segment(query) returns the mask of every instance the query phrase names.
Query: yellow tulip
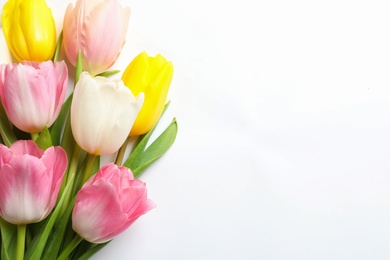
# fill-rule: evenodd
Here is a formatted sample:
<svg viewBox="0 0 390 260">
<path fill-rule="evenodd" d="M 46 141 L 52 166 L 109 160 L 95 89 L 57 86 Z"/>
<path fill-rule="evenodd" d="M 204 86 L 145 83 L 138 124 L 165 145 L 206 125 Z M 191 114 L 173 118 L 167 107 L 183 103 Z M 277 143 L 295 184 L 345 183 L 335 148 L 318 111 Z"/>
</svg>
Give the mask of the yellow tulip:
<svg viewBox="0 0 390 260">
<path fill-rule="evenodd" d="M 56 28 L 53 16 L 51 11 L 44 0 L 10 0 L 3 6 L 2 23 L 4 30 L 5 36 L 8 46 L 15 58 L 19 61 L 26 60 L 39 62 L 49 60 L 53 57 L 56 45 Z"/>
<path fill-rule="evenodd" d="M 159 54 L 155 57 L 151 57 L 146 54 L 146 52 L 142 52 L 130 63 L 122 75 L 122 79 L 124 83 L 132 92 L 136 96 L 143 91 L 144 95 L 144 103 L 138 115 L 130 133 L 131 136 L 141 135 L 146 133 L 155 125 L 162 113 L 166 101 L 169 88 L 173 74 L 173 67 L 172 63 L 167 61 L 163 56 Z"/>
</svg>

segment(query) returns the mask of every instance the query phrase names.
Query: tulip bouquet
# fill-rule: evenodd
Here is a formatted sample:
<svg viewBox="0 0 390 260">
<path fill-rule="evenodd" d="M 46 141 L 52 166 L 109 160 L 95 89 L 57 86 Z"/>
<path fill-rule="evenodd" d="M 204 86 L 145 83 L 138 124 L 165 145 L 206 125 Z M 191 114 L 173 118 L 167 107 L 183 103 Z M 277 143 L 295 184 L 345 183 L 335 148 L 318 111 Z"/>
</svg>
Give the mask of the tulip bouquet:
<svg viewBox="0 0 390 260">
<path fill-rule="evenodd" d="M 119 0 L 77 0 L 74 5 L 70 3 L 65 11 L 62 31 L 57 38 L 56 26 L 52 13 L 45 0 L 7 0 L 2 9 L 0 84 L 0 249 L 1 259 L 87 259 L 127 228 L 139 217 L 155 207 L 155 203 L 147 197 L 146 183 L 136 178 L 150 165 L 164 154 L 174 142 L 178 130 L 175 118 L 155 139 L 151 137 L 168 104 L 166 100 L 173 73 L 173 65 L 160 55 L 152 57 L 143 52 L 134 58 L 120 75 L 120 71 L 110 69 L 117 59 L 124 45 L 128 26 L 130 10 L 120 4 Z M 110 155 L 112 160 L 106 164 L 100 157 Z"/>
</svg>

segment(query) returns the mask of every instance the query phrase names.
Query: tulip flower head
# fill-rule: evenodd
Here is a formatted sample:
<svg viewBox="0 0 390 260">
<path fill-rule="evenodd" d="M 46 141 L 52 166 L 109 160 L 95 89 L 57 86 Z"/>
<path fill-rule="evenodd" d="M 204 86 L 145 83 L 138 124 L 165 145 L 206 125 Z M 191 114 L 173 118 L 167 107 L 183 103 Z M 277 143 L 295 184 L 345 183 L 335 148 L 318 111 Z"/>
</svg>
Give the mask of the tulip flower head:
<svg viewBox="0 0 390 260">
<path fill-rule="evenodd" d="M 80 76 L 79 80 L 75 87 L 71 108 L 71 126 L 74 137 L 79 146 L 91 154 L 96 155 L 100 155 L 111 154 L 117 151 L 126 139 L 136 117 L 143 103 L 143 94 L 138 95 L 137 98 L 133 96 L 132 92 L 125 86 L 121 80 L 113 80 L 103 77 L 92 77 L 88 72 L 83 72 Z"/>
<path fill-rule="evenodd" d="M 9 118 L 14 125 L 23 131 L 30 133 L 39 133 L 46 126 L 50 126 L 55 120 L 59 113 L 65 97 L 68 79 L 68 72 L 67 67 L 64 61 L 58 62 L 47 61 L 42 63 L 30 62 L 24 62 L 20 64 L 14 64 L 0 65 L 0 97 L 6 112 Z"/>
<path fill-rule="evenodd" d="M 19 61 L 26 60 L 39 62 L 49 60 L 53 57 L 56 45 L 56 27 L 51 10 L 47 5 L 45 0 L 8 0 L 6 4 L 3 6 L 2 23 L 4 30 L 6 40 L 11 51 L 15 58 Z"/>
<path fill-rule="evenodd" d="M 145 96 L 144 104 L 135 121 L 130 134 L 132 136 L 145 134 L 156 124 L 162 113 L 166 101 L 169 88 L 173 75 L 173 67 L 172 63 L 167 61 L 163 56 L 159 55 L 155 57 L 148 56 L 145 52 L 141 52 L 127 67 L 123 74 L 122 79 L 127 87 L 136 95 L 139 93 L 143 92 Z"/>
<path fill-rule="evenodd" d="M 95 75 L 104 71 L 112 65 L 118 57 L 125 42 L 130 14 L 130 7 L 123 8 L 120 4 L 118 0 L 77 0 L 75 6 L 69 4 L 66 10 L 64 18 L 63 41 L 65 52 L 71 64 L 75 67 L 77 60 L 79 51 L 81 51 L 83 70 Z"/>
<path fill-rule="evenodd" d="M 0 215 L 7 221 L 14 224 L 25 224 L 38 222 L 46 217 L 51 211 L 55 205 L 58 194 L 67 165 L 67 156 L 65 151 L 60 147 L 51 147 L 45 151 L 41 150 L 32 140 L 18 140 L 9 148 L 4 145 L 0 144 Z"/>
<path fill-rule="evenodd" d="M 155 207 L 155 203 L 147 198 L 147 191 L 145 183 L 139 180 L 134 180 L 133 175 L 128 168 L 111 163 L 104 166 L 83 185 L 82 189 L 78 192 L 72 218 L 73 229 L 83 238 L 88 241 L 94 243 L 102 243 L 107 242 L 126 229 L 139 217 Z"/>
</svg>

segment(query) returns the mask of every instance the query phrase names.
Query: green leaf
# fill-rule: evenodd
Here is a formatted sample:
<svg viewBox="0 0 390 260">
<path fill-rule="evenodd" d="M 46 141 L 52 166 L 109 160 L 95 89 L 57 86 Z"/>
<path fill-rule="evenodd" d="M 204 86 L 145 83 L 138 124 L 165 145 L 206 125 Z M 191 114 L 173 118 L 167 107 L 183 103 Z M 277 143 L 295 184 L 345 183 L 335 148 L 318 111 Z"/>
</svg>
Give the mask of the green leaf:
<svg viewBox="0 0 390 260">
<path fill-rule="evenodd" d="M 62 106 L 60 113 L 53 125 L 51 126 L 50 131 L 51 136 L 53 145 L 56 146 L 60 145 L 61 141 L 61 137 L 63 129 L 69 115 L 70 107 L 72 100 L 73 96 L 73 92 L 67 99 Z"/>
<path fill-rule="evenodd" d="M 70 192 L 71 185 L 67 185 L 62 196 L 54 210 L 47 221 L 45 226 L 37 233 L 27 249 L 25 256 L 25 259 L 36 260 L 40 260 L 45 247 L 47 243 L 49 237 L 54 225 L 57 221 L 60 216 L 59 215 L 67 196 L 67 193 Z M 74 174 L 68 182 L 74 182 Z M 74 205 L 66 205 L 72 207 Z"/>
<path fill-rule="evenodd" d="M 53 62 L 59 61 L 58 60 L 61 49 L 61 47 L 63 39 L 63 31 L 61 31 L 61 32 L 58 39 L 56 46 L 55 53 L 53 58 Z"/>
<path fill-rule="evenodd" d="M 43 150 L 45 150 L 52 146 L 52 141 L 50 133 L 47 127 L 48 126 L 46 126 L 35 141 L 39 148 Z"/>
<path fill-rule="evenodd" d="M 176 118 L 171 123 L 164 131 L 145 151 L 141 156 L 138 167 L 132 170 L 135 178 L 139 177 L 140 174 L 150 165 L 159 158 L 164 155 L 174 142 L 175 141 L 178 129 Z"/>
<path fill-rule="evenodd" d="M 98 74 L 95 76 L 108 77 L 112 76 L 120 72 L 120 70 L 109 70 L 111 71 L 106 71 Z"/>
<path fill-rule="evenodd" d="M 51 233 L 49 238 L 53 239 L 49 239 L 45 247 L 45 250 L 43 251 L 41 259 L 56 259 L 59 254 L 59 251 L 61 246 L 64 241 L 64 239 L 58 239 L 60 238 L 64 238 L 65 236 L 66 227 L 70 227 L 69 222 L 70 216 L 73 210 L 73 207 L 68 207 L 57 223 L 53 227 L 52 233 Z M 74 205 L 75 201 L 75 197 L 71 202 L 70 206 L 71 205 Z"/>
<path fill-rule="evenodd" d="M 71 258 L 73 259 L 82 260 L 86 260 L 90 259 L 90 257 L 96 253 L 108 244 L 111 241 L 108 241 L 108 242 L 100 244 L 97 244 L 82 255 L 81 256 L 76 258 Z"/>
<path fill-rule="evenodd" d="M 16 226 L 7 222 L 2 218 L 0 216 L 0 226 L 2 241 L 1 239 L 2 244 L 1 251 L 1 259 L 6 260 L 10 260 L 15 259 L 16 247 Z"/>
<path fill-rule="evenodd" d="M 159 121 L 155 124 L 155 125 L 147 134 L 140 136 L 134 148 L 130 154 L 128 158 L 123 165 L 131 169 L 132 170 L 137 168 L 140 164 L 141 157 L 149 140 L 153 133 Z M 169 107 L 170 102 L 169 102 L 165 105 L 159 120 L 160 120 L 163 115 L 168 107 Z"/>
<path fill-rule="evenodd" d="M 76 85 L 83 70 L 82 65 L 82 56 L 81 51 L 78 51 L 78 58 L 76 64 L 75 77 L 74 84 L 76 87 Z"/>
<path fill-rule="evenodd" d="M 6 146 L 10 147 L 12 143 L 13 143 L 18 140 L 17 139 L 14 132 L 13 133 L 12 128 L 8 120 L 8 118 L 4 110 L 2 103 L 0 101 L 0 133 L 4 142 Z"/>
</svg>

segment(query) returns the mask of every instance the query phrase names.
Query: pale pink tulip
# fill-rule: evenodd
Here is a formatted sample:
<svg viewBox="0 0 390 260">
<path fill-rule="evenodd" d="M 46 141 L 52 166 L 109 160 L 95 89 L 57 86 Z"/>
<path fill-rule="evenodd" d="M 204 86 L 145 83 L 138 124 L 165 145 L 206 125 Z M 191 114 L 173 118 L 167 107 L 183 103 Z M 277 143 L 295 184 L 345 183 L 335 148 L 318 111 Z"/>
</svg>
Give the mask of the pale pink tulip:
<svg viewBox="0 0 390 260">
<path fill-rule="evenodd" d="M 0 65 L 0 97 L 8 117 L 15 126 L 24 131 L 30 133 L 39 133 L 46 126 L 50 126 L 55 120 L 59 113 L 65 97 L 68 79 L 68 72 L 67 67 L 64 61 L 60 62 L 45 61 L 41 63 L 31 62 L 24 62 L 20 64 Z"/>
<path fill-rule="evenodd" d="M 103 243 L 110 240 L 130 226 L 139 217 L 155 207 L 155 203 L 147 198 L 147 191 L 145 183 L 139 180 L 134 180 L 133 175 L 128 168 L 111 163 L 104 166 L 93 176 L 87 181 L 77 195 L 76 202 L 73 212 L 72 218 L 73 228 L 81 237 L 90 242 L 95 243 Z"/>
<path fill-rule="evenodd" d="M 44 151 L 39 148 L 32 140 L 18 140 L 9 148 L 0 143 L 0 215 L 7 221 L 14 224 L 25 224 L 38 222 L 45 218 L 51 211 L 55 205 L 58 194 L 67 165 L 67 156 L 65 151 L 60 147 L 51 147 Z"/>
<path fill-rule="evenodd" d="M 130 7 L 123 8 L 120 4 L 119 0 L 77 0 L 75 6 L 69 4 L 65 13 L 63 27 L 63 42 L 66 54 L 71 64 L 76 65 L 79 50 L 82 55 L 83 70 L 95 75 L 104 71 L 114 64 L 119 55 L 122 48 L 125 42 L 130 14 Z"/>
</svg>

